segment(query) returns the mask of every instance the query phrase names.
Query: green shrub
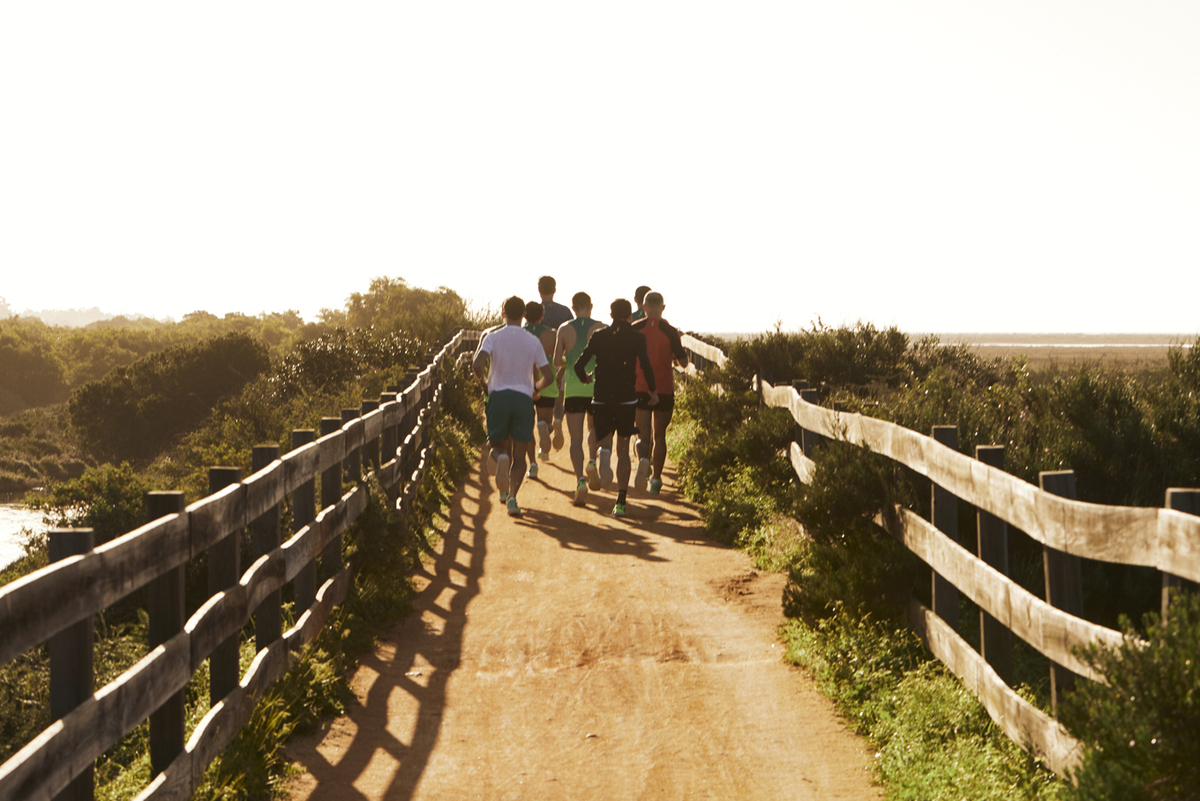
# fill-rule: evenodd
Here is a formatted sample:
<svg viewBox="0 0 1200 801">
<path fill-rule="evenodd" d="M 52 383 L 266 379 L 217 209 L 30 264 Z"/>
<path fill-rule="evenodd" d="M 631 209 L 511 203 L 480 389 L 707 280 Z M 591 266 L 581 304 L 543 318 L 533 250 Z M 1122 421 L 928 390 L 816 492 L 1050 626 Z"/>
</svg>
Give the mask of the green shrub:
<svg viewBox="0 0 1200 801">
<path fill-rule="evenodd" d="M 98 546 L 145 524 L 145 494 L 152 489 L 151 485 L 127 463 L 117 465 L 107 464 L 86 470 L 81 477 L 54 485 L 46 494 L 30 496 L 29 505 L 42 511 L 48 525 L 55 527 L 81 527 L 94 529 L 95 543 Z"/>
<path fill-rule="evenodd" d="M 1078 774 L 1078 798 L 1097 801 L 1110 799 L 1160 801 L 1179 801 L 1200 799 L 1200 593 L 1180 593 L 1174 600 L 1164 623 L 1156 613 L 1147 614 L 1143 627 L 1148 643 L 1142 647 L 1129 621 L 1125 620 L 1126 643 L 1111 651 L 1095 644 L 1079 651 L 1084 661 L 1106 677 L 1107 684 L 1083 682 L 1064 700 L 1062 715 L 1067 728 L 1088 747 Z"/>
<path fill-rule="evenodd" d="M 234 395 L 269 366 L 265 346 L 245 334 L 230 334 L 197 344 L 170 348 L 142 359 L 128 367 L 117 368 L 101 380 L 86 384 L 72 394 L 69 407 L 72 422 L 87 446 L 100 457 L 111 460 L 147 461 L 172 443 L 177 437 L 199 425 L 218 401 Z"/>
</svg>

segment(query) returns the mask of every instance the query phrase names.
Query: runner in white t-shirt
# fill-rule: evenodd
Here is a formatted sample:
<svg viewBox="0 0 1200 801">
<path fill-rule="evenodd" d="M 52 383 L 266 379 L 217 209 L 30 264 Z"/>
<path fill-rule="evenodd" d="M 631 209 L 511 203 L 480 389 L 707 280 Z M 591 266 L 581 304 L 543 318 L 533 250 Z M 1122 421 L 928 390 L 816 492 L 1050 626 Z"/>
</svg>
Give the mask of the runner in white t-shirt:
<svg viewBox="0 0 1200 801">
<path fill-rule="evenodd" d="M 515 497 L 526 472 L 526 456 L 532 442 L 535 417 L 534 396 L 555 380 L 540 339 L 521 328 L 526 303 L 521 298 L 514 296 L 506 300 L 504 306 L 506 325 L 490 332 L 480 345 L 473 362 L 474 373 L 487 390 L 487 427 L 489 443 L 496 461 L 496 486 L 512 517 L 521 513 Z"/>
</svg>

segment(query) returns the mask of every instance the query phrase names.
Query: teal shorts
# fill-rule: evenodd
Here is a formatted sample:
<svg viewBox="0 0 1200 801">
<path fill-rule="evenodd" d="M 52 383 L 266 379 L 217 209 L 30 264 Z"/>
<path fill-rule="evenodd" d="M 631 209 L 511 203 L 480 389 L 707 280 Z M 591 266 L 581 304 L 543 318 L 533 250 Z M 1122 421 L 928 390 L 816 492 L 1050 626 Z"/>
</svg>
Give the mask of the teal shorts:
<svg viewBox="0 0 1200 801">
<path fill-rule="evenodd" d="M 500 390 L 489 394 L 486 403 L 487 436 L 490 441 L 505 441 L 511 436 L 515 441 L 528 442 L 533 440 L 533 432 L 536 416 L 534 402 L 531 396 L 515 390 Z"/>
</svg>

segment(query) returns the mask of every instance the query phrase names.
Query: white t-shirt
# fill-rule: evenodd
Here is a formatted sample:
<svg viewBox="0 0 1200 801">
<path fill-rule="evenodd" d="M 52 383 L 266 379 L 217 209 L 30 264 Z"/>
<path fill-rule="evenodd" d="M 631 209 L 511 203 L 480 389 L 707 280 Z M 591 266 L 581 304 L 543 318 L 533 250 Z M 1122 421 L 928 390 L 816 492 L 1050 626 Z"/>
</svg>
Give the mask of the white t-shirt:
<svg viewBox="0 0 1200 801">
<path fill-rule="evenodd" d="M 519 326 L 507 325 L 489 333 L 480 345 L 480 352 L 489 354 L 490 360 L 488 375 L 488 393 L 505 390 L 515 390 L 532 397 L 535 390 L 534 372 L 549 363 L 539 338 Z"/>
</svg>

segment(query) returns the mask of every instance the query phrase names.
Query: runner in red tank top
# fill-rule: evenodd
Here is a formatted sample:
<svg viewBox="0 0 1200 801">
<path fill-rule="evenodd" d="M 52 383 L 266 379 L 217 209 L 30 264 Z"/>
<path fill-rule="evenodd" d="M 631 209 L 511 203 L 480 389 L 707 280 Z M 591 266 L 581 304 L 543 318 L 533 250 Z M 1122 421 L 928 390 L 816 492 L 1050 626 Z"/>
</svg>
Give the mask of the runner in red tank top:
<svg viewBox="0 0 1200 801">
<path fill-rule="evenodd" d="M 651 494 L 658 494 L 662 485 L 662 473 L 666 457 L 666 431 L 673 415 L 674 390 L 673 383 L 673 363 L 685 368 L 688 360 L 678 331 L 661 317 L 666 304 L 659 292 L 650 292 L 644 299 L 645 318 L 634 323 L 634 328 L 645 336 L 651 368 L 656 380 L 658 402 L 653 406 L 649 405 L 649 388 L 638 366 L 636 387 L 639 398 L 637 417 L 639 462 L 634 481 L 635 489 L 645 489 L 648 477 Z"/>
</svg>

